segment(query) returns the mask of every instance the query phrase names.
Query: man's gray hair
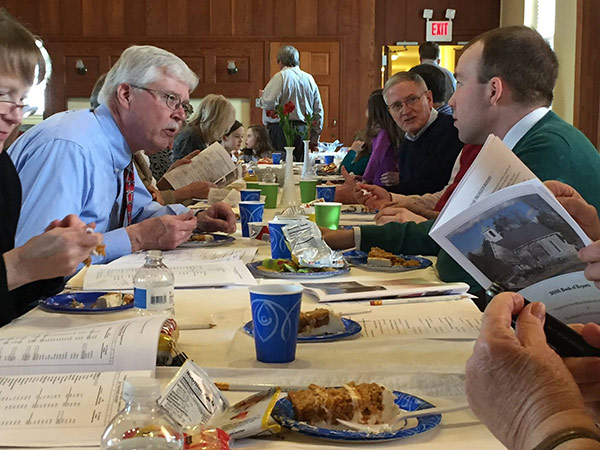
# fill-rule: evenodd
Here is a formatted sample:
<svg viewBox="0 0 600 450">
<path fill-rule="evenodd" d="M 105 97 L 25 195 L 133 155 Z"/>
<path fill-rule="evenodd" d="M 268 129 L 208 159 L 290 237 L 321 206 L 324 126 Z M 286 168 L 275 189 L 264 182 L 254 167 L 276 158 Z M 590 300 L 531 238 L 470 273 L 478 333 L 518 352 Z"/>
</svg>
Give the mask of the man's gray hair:
<svg viewBox="0 0 600 450">
<path fill-rule="evenodd" d="M 394 86 L 400 83 L 405 82 L 413 82 L 420 86 L 424 89 L 428 89 L 425 82 L 421 76 L 414 72 L 397 72 L 388 79 L 385 84 L 382 93 L 387 105 L 387 94 L 390 89 Z"/>
<path fill-rule="evenodd" d="M 116 93 L 119 85 L 123 83 L 133 84 L 144 87 L 161 78 L 166 74 L 187 84 L 190 92 L 194 90 L 198 83 L 198 77 L 187 65 L 182 59 L 172 53 L 158 47 L 145 45 L 147 46 L 132 46 L 126 49 L 108 73 L 103 86 L 98 96 L 99 104 L 106 104 Z"/>
<path fill-rule="evenodd" d="M 299 65 L 299 54 L 298 50 L 294 47 L 290 45 L 287 45 L 280 48 L 277 55 L 277 63 L 287 67 L 294 67 Z"/>
</svg>

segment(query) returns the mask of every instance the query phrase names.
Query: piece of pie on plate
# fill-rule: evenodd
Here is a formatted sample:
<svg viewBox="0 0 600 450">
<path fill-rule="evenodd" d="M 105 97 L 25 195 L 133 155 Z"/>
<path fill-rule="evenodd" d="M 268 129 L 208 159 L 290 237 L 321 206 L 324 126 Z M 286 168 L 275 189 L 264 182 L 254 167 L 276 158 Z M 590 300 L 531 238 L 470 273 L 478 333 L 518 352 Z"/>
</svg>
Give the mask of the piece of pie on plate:
<svg viewBox="0 0 600 450">
<path fill-rule="evenodd" d="M 192 234 L 189 240 L 189 241 L 194 242 L 209 242 L 214 241 L 214 236 L 213 236 L 209 234 Z"/>
<path fill-rule="evenodd" d="M 371 425 L 386 423 L 399 412 L 399 408 L 394 402 L 394 394 L 387 388 L 376 383 L 367 383 L 357 384 L 350 382 L 340 387 L 322 387 L 312 383 L 306 390 L 288 392 L 288 398 L 292 404 L 296 420 L 319 426 L 326 425 L 336 425 L 338 419 Z"/>
<path fill-rule="evenodd" d="M 340 315 L 326 308 L 318 308 L 312 311 L 301 312 L 300 317 L 298 333 L 302 336 L 309 336 L 340 333 L 345 331 L 345 327 Z"/>
<path fill-rule="evenodd" d="M 420 266 L 420 262 L 413 259 L 406 259 L 402 257 L 386 251 L 378 247 L 372 247 L 368 254 L 367 265 L 378 267 L 391 267 L 395 266 L 410 267 L 415 267 Z"/>
</svg>

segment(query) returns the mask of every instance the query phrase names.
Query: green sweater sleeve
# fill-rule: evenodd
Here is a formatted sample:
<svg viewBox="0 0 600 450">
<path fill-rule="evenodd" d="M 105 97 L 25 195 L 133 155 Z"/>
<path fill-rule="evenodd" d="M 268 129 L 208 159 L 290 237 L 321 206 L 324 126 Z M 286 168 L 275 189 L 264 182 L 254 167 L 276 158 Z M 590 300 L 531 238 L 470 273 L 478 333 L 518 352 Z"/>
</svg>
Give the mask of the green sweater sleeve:
<svg viewBox="0 0 600 450">
<path fill-rule="evenodd" d="M 441 280 L 447 282 L 464 282 L 469 284 L 471 293 L 481 290 L 481 286 L 448 255 L 428 234 L 435 221 L 431 220 L 421 223 L 409 222 L 405 223 L 391 222 L 381 226 L 361 226 L 361 250 L 368 252 L 372 247 L 376 246 L 392 253 L 431 256 L 437 256 L 436 269 Z"/>
</svg>

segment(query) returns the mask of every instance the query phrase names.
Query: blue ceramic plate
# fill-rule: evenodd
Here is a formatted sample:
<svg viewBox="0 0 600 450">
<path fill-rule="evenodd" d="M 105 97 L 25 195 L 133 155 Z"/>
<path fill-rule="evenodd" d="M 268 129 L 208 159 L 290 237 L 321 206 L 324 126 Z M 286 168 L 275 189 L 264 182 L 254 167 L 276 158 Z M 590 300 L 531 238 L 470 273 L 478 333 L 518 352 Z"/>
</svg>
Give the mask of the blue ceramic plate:
<svg viewBox="0 0 600 450">
<path fill-rule="evenodd" d="M 441 419 L 441 415 L 432 415 L 415 418 L 418 424 L 414 427 L 401 429 L 393 432 L 370 433 L 351 430 L 336 430 L 327 428 L 323 428 L 296 421 L 293 406 L 287 397 L 279 400 L 276 404 L 272 412 L 272 418 L 283 426 L 297 432 L 310 436 L 323 439 L 345 442 L 369 442 L 393 440 L 420 434 L 432 429 L 440 423 Z M 417 397 L 398 391 L 393 391 L 396 398 L 395 403 L 402 409 L 409 411 L 431 408 L 435 406 Z"/>
<path fill-rule="evenodd" d="M 286 272 L 277 272 L 260 269 L 262 261 L 252 262 L 246 265 L 253 275 L 267 278 L 290 279 L 315 279 L 328 278 L 347 273 L 350 271 L 350 267 L 346 266 L 342 268 L 323 272 L 302 273 Z"/>
<path fill-rule="evenodd" d="M 204 233 L 196 233 L 199 234 L 208 234 L 213 237 L 213 241 L 193 241 L 189 240 L 183 243 L 178 247 L 213 247 L 225 245 L 229 244 L 236 239 L 232 236 L 222 234 Z"/>
<path fill-rule="evenodd" d="M 108 308 L 91 308 L 91 305 L 95 303 L 99 296 L 106 294 L 106 292 L 80 292 L 76 293 L 71 293 L 61 294 L 43 299 L 38 302 L 41 309 L 52 312 L 76 313 L 81 314 L 89 314 L 113 312 L 125 310 L 133 308 L 133 303 L 116 307 Z M 85 305 L 83 308 L 76 308 L 70 305 L 73 299 Z"/>
<path fill-rule="evenodd" d="M 361 332 L 362 326 L 358 323 L 350 319 L 342 318 L 345 329 L 345 331 L 332 334 L 324 334 L 309 336 L 298 336 L 298 342 L 317 342 L 334 341 L 343 339 L 357 334 Z M 249 320 L 243 327 L 243 331 L 253 337 L 253 322 Z"/>
<path fill-rule="evenodd" d="M 421 269 L 428 267 L 432 265 L 432 261 L 426 258 L 406 255 L 395 255 L 408 260 L 414 260 L 419 262 L 418 266 L 407 267 L 403 266 L 382 267 L 376 266 L 371 266 L 367 264 L 367 252 L 357 250 L 353 250 L 344 253 L 343 255 L 348 263 L 365 270 L 384 272 L 403 272 Z"/>
</svg>

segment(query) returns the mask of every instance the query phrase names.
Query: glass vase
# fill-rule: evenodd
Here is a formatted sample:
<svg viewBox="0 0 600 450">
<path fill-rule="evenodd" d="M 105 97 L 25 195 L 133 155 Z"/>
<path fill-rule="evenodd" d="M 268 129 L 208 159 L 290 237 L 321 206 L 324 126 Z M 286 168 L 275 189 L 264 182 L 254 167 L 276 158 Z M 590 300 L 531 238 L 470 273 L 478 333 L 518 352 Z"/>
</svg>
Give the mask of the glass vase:
<svg viewBox="0 0 600 450">
<path fill-rule="evenodd" d="M 293 152 L 295 147 L 286 147 L 285 176 L 282 192 L 281 203 L 279 204 L 283 207 L 297 206 L 299 202 L 296 195 L 294 179 L 293 172 Z"/>
</svg>

